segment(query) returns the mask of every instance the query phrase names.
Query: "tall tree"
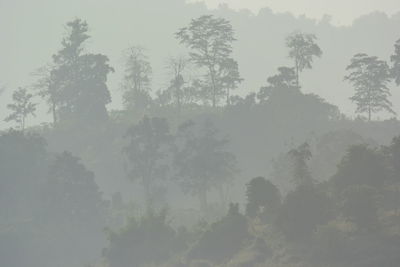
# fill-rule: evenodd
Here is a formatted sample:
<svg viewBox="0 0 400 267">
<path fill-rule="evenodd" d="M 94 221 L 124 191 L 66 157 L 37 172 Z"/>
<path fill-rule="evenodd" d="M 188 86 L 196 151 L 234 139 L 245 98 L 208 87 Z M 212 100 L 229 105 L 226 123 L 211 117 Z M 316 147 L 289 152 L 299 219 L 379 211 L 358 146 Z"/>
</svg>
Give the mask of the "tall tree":
<svg viewBox="0 0 400 267">
<path fill-rule="evenodd" d="M 108 75 L 115 70 L 108 63 L 109 59 L 105 55 L 99 54 L 84 53 L 84 47 L 85 43 L 90 37 L 88 33 L 88 24 L 80 19 L 76 19 L 66 24 L 67 32 L 66 36 L 62 40 L 62 47 L 53 57 L 53 61 L 50 67 L 43 68 L 41 73 L 44 73 L 36 86 L 39 90 L 39 94 L 50 104 L 54 122 L 64 119 L 80 120 L 86 122 L 102 120 L 108 118 L 106 105 L 112 101 L 106 84 Z"/>
<path fill-rule="evenodd" d="M 142 109 L 147 108 L 150 103 L 151 99 L 149 93 L 151 90 L 151 82 L 152 68 L 149 61 L 144 48 L 140 46 L 133 46 L 127 50 L 125 75 L 124 79 L 123 84 L 124 95 L 123 95 L 125 107 L 129 109 L 134 108 L 138 108 Z"/>
<path fill-rule="evenodd" d="M 26 118 L 30 115 L 35 116 L 36 104 L 32 102 L 33 95 L 27 92 L 26 88 L 20 88 L 14 92 L 12 96 L 13 103 L 7 105 L 7 108 L 13 112 L 5 118 L 5 121 L 14 121 L 19 124 L 19 127 L 23 132 L 25 128 Z"/>
<path fill-rule="evenodd" d="M 169 72 L 172 77 L 168 91 L 170 91 L 172 96 L 174 100 L 179 113 L 180 113 L 184 99 L 185 90 L 184 85 L 185 87 L 185 82 L 184 73 L 188 67 L 189 61 L 186 57 L 173 57 L 168 59 L 167 66 Z"/>
<path fill-rule="evenodd" d="M 57 113 L 58 107 L 60 103 L 59 91 L 61 86 L 57 84 L 58 80 L 56 80 L 55 72 L 51 69 L 54 68 L 50 65 L 48 65 L 38 69 L 38 70 L 34 72 L 34 75 L 38 77 L 38 81 L 33 85 L 34 89 L 38 91 L 38 95 L 46 101 L 49 107 L 48 112 L 52 114 L 53 121 L 53 125 L 57 124 L 58 119 L 58 115 Z"/>
<path fill-rule="evenodd" d="M 243 80 L 240 76 L 238 65 L 238 64 L 235 60 L 231 58 L 227 58 L 222 64 L 220 69 L 221 73 L 220 75 L 221 77 L 221 84 L 220 86 L 225 90 L 226 94 L 226 103 L 228 106 L 230 105 L 231 91 L 232 90 L 236 89 L 238 86 Z"/>
<path fill-rule="evenodd" d="M 395 115 L 395 113 L 392 108 L 392 104 L 388 99 L 391 94 L 387 85 L 391 81 L 389 65 L 384 61 L 377 58 L 363 53 L 359 53 L 352 57 L 350 65 L 348 65 L 346 69 L 349 73 L 344 79 L 350 82 L 354 87 L 356 92 L 350 99 L 357 104 L 357 113 L 362 113 L 366 112 L 368 115 L 368 119 L 370 122 L 372 113 L 378 112 L 383 110 Z"/>
<path fill-rule="evenodd" d="M 321 57 L 322 53 L 321 49 L 316 42 L 317 38 L 314 34 L 308 34 L 299 32 L 295 32 L 288 36 L 286 40 L 286 44 L 289 49 L 289 57 L 294 60 L 296 75 L 296 84 L 299 89 L 300 86 L 299 75 L 304 69 L 308 69 L 312 68 L 312 65 L 314 57 Z"/>
<path fill-rule="evenodd" d="M 394 53 L 391 57 L 391 62 L 393 63 L 392 70 L 392 74 L 394 78 L 397 85 L 400 85 L 400 39 L 396 41 L 395 45 L 395 49 Z"/>
<path fill-rule="evenodd" d="M 131 180 L 139 180 L 143 186 L 147 205 L 151 204 L 153 196 L 153 190 L 156 182 L 159 181 L 165 180 L 169 168 L 168 159 L 168 154 L 171 142 L 171 137 L 167 120 L 160 118 L 148 118 L 146 115 L 140 122 L 129 129 L 126 135 L 128 142 L 127 146 L 123 150 L 126 157 L 126 164 L 128 175 Z"/>
<path fill-rule="evenodd" d="M 211 121 L 207 120 L 203 124 L 197 125 L 192 121 L 186 122 L 179 127 L 176 139 L 176 148 L 174 164 L 176 169 L 176 174 L 181 183 L 184 192 L 192 194 L 199 197 L 201 209 L 204 211 L 207 210 L 207 192 L 214 188 L 220 190 L 221 194 L 223 186 L 232 181 L 233 177 L 237 170 L 235 156 L 227 150 L 228 139 L 219 137 L 219 133 Z"/>
<path fill-rule="evenodd" d="M 205 15 L 192 20 L 188 27 L 184 27 L 177 32 L 176 36 L 182 44 L 184 44 L 191 49 L 190 56 L 192 60 L 198 67 L 206 69 L 207 73 L 206 78 L 211 90 L 211 98 L 212 106 L 214 107 L 218 104 L 218 100 L 223 94 L 222 89 L 219 85 L 223 74 L 221 70 L 224 68 L 224 62 L 231 56 L 232 50 L 232 43 L 236 40 L 234 37 L 234 31 L 229 21 L 222 18 L 216 18 L 211 15 Z"/>
</svg>

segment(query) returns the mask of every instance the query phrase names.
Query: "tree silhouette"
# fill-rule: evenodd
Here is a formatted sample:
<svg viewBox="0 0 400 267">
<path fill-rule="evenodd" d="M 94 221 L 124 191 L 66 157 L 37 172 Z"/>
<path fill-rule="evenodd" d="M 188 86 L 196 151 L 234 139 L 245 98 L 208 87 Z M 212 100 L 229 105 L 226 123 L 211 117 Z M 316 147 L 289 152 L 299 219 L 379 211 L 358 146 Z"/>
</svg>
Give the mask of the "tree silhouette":
<svg viewBox="0 0 400 267">
<path fill-rule="evenodd" d="M 226 61 L 230 56 L 232 52 L 232 42 L 235 41 L 233 29 L 229 21 L 222 18 L 216 18 L 211 15 L 205 15 L 192 20 L 188 27 L 182 28 L 176 33 L 176 37 L 191 50 L 190 55 L 192 61 L 199 67 L 207 69 L 207 84 L 211 91 L 211 98 L 212 106 L 216 107 L 218 100 L 223 94 L 220 84 L 223 76 L 224 62 L 226 66 Z M 208 94 L 203 94 L 206 99 Z"/>
<path fill-rule="evenodd" d="M 150 205 L 153 200 L 153 191 L 155 183 L 166 178 L 169 164 L 168 163 L 168 155 L 171 138 L 168 122 L 164 119 L 160 118 L 148 118 L 146 115 L 140 122 L 129 129 L 126 135 L 128 142 L 127 146 L 123 150 L 126 157 L 126 165 L 128 176 L 131 180 L 135 180 L 139 179 L 144 188 L 146 204 Z"/>
<path fill-rule="evenodd" d="M 62 40 L 62 47 L 53 57 L 53 61 L 51 65 L 43 68 L 39 71 L 40 78 L 36 86 L 39 91 L 39 95 L 46 99 L 50 106 L 50 110 L 53 114 L 53 119 L 54 123 L 61 120 L 70 119 L 86 122 L 99 121 L 104 120 L 108 117 L 106 105 L 112 101 L 106 84 L 108 73 L 115 71 L 108 63 L 109 59 L 105 55 L 97 54 L 84 53 L 84 46 L 86 41 L 90 38 L 88 24 L 80 19 L 76 19 L 66 24 L 67 32 L 66 36 Z"/>
<path fill-rule="evenodd" d="M 144 48 L 140 46 L 133 46 L 127 50 L 126 59 L 126 64 L 125 75 L 123 83 L 123 88 L 124 92 L 123 96 L 124 104 L 127 109 L 137 108 L 141 109 L 145 109 L 149 106 L 151 99 L 149 93 L 151 90 L 150 86 L 151 82 L 152 68 L 149 61 Z"/>
<path fill-rule="evenodd" d="M 184 74 L 190 63 L 188 59 L 182 56 L 178 56 L 176 57 L 172 57 L 168 59 L 167 64 L 167 68 L 171 77 L 170 84 L 167 90 L 168 93 L 174 101 L 179 113 L 181 112 L 182 106 L 185 102 L 187 90 L 185 87 L 186 80 L 185 82 Z"/>
<path fill-rule="evenodd" d="M 14 121 L 19 124 L 19 127 L 23 132 L 25 128 L 26 118 L 30 115 L 35 116 L 36 104 L 32 102 L 33 95 L 27 92 L 26 88 L 20 88 L 14 92 L 12 96 L 13 102 L 12 104 L 7 104 L 7 108 L 13 112 L 5 118 L 5 121 Z"/>
<path fill-rule="evenodd" d="M 312 184 L 313 180 L 310 172 L 308 166 L 307 162 L 311 159 L 312 155 L 309 144 L 308 143 L 304 143 L 295 149 L 293 149 L 289 152 L 289 156 L 291 157 L 293 165 L 293 175 L 294 181 L 297 185 L 308 184 Z"/>
<path fill-rule="evenodd" d="M 384 110 L 394 115 L 395 113 L 392 108 L 392 103 L 387 99 L 391 95 L 387 85 L 390 81 L 390 72 L 388 64 L 384 61 L 372 56 L 368 56 L 367 54 L 360 53 L 352 57 L 350 65 L 348 65 L 346 69 L 349 73 L 344 79 L 350 82 L 354 87 L 356 92 L 350 99 L 357 104 L 357 113 L 362 113 L 366 112 L 368 115 L 368 119 L 370 122 L 372 113 Z"/>
<path fill-rule="evenodd" d="M 252 217 L 259 215 L 263 218 L 268 218 L 273 216 L 273 214 L 277 212 L 279 207 L 281 203 L 281 196 L 278 188 L 268 180 L 263 177 L 256 177 L 251 180 L 246 186 L 246 195 L 247 199 L 246 210 L 246 215 Z"/>
<path fill-rule="evenodd" d="M 226 104 L 229 106 L 231 103 L 231 90 L 235 90 L 238 86 L 243 80 L 240 76 L 239 70 L 238 68 L 238 64 L 235 60 L 231 58 L 226 58 L 228 59 L 224 60 L 221 66 L 221 86 L 226 92 Z"/>
<path fill-rule="evenodd" d="M 294 68 L 284 67 L 278 67 L 278 74 L 272 76 L 267 79 L 268 85 L 264 87 L 262 87 L 256 97 L 261 101 L 265 101 L 274 94 L 278 91 L 285 91 L 294 90 L 298 89 L 296 82 L 296 74 Z"/>
<path fill-rule="evenodd" d="M 400 85 L 400 39 L 396 41 L 395 45 L 395 49 L 394 53 L 391 57 L 391 62 L 393 63 L 392 72 L 393 78 L 394 78 L 397 85 Z"/>
<path fill-rule="evenodd" d="M 295 32 L 288 36 L 286 40 L 286 44 L 289 49 L 289 57 L 294 60 L 296 75 L 296 84 L 299 89 L 300 85 L 299 80 L 299 75 L 304 69 L 308 69 L 312 68 L 313 58 L 316 57 L 321 57 L 322 51 L 320 47 L 316 43 L 317 37 L 313 34 L 308 34 L 299 32 Z"/>
<path fill-rule="evenodd" d="M 176 147 L 174 164 L 176 169 L 176 174 L 180 181 L 184 192 L 193 194 L 199 197 L 201 209 L 207 211 L 207 193 L 210 189 L 215 188 L 219 189 L 224 185 L 232 181 L 234 175 L 237 170 L 236 165 L 236 157 L 231 153 L 225 149 L 228 144 L 228 140 L 224 138 L 220 138 L 217 130 L 211 121 L 207 120 L 197 126 L 193 121 L 188 121 L 184 123 L 179 127 L 176 139 Z"/>
</svg>

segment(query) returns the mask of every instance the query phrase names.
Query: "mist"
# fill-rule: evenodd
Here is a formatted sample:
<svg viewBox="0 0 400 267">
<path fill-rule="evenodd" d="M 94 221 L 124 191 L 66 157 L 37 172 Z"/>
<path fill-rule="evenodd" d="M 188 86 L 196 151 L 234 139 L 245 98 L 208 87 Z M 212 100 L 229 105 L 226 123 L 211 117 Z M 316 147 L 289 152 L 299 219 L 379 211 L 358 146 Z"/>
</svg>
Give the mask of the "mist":
<svg viewBox="0 0 400 267">
<path fill-rule="evenodd" d="M 319 1 L 197 1 L 171 0 L 100 1 L 0 0 L 0 239 L 0 265 L 10 267 L 156 267 L 207 266 L 230 267 L 259 266 L 300 267 L 397 266 L 400 261 L 400 135 L 400 5 L 394 1 L 333 2 Z"/>
</svg>

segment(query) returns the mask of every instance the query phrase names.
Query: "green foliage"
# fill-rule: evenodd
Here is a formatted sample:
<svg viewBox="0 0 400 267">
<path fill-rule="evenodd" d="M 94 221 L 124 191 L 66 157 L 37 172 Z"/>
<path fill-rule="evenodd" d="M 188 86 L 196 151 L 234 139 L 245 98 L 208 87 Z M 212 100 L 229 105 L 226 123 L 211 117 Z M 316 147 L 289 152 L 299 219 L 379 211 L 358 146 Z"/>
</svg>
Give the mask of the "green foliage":
<svg viewBox="0 0 400 267">
<path fill-rule="evenodd" d="M 375 230 L 378 226 L 378 194 L 377 189 L 366 185 L 355 185 L 347 188 L 343 193 L 343 203 L 341 207 L 342 212 L 344 217 L 349 219 L 351 222 L 355 223 L 360 230 Z"/>
<path fill-rule="evenodd" d="M 106 223 L 106 205 L 95 183 L 93 173 L 89 172 L 76 158 L 67 153 L 56 155 L 50 154 L 47 150 L 46 143 L 43 138 L 35 134 L 11 131 L 0 135 L 0 251 L 2 262 L 8 266 L 18 266 L 49 267 L 55 264 L 61 267 L 72 266 L 95 259 L 104 242 L 102 230 Z"/>
<path fill-rule="evenodd" d="M 26 88 L 20 88 L 14 92 L 12 96 L 13 100 L 13 103 L 6 106 L 13 112 L 5 118 L 5 121 L 14 121 L 19 124 L 19 128 L 24 132 L 26 118 L 30 115 L 35 116 L 36 104 L 32 102 L 33 95 L 27 92 Z"/>
<path fill-rule="evenodd" d="M 366 185 L 375 188 L 381 189 L 388 177 L 387 169 L 385 167 L 384 158 L 381 152 L 371 148 L 364 144 L 351 146 L 347 153 L 343 158 L 338 167 L 337 173 L 332 178 L 332 182 L 337 192 L 341 192 L 347 188 L 354 185 Z"/>
<path fill-rule="evenodd" d="M 241 80 L 237 68 L 237 64 L 230 56 L 232 52 L 232 44 L 235 40 L 234 35 L 234 31 L 229 21 L 222 18 L 216 18 L 211 15 L 205 15 L 191 21 L 188 27 L 184 27 L 176 33 L 176 37 L 181 43 L 185 45 L 191 50 L 190 55 L 191 59 L 197 66 L 206 70 L 205 81 L 202 87 L 202 98 L 205 100 L 211 100 L 212 106 L 216 107 L 220 99 L 224 94 L 223 89 L 223 85 L 227 86 L 227 89 L 231 89 Z"/>
<path fill-rule="evenodd" d="M 350 99 L 357 104 L 357 113 L 368 113 L 368 119 L 370 122 L 372 113 L 375 113 L 383 110 L 395 115 L 395 113 L 392 108 L 392 104 L 388 99 L 391 95 L 387 85 L 390 81 L 390 72 L 388 64 L 384 61 L 372 56 L 367 56 L 369 55 L 361 53 L 355 55 L 351 60 L 351 62 L 346 69 L 350 73 L 344 78 L 347 80 L 354 86 L 356 92 L 354 96 L 350 98 Z"/>
<path fill-rule="evenodd" d="M 152 68 L 150 64 L 147 56 L 144 51 L 144 48 L 139 46 L 134 46 L 129 48 L 127 52 L 125 75 L 122 88 L 124 92 L 123 97 L 125 108 L 129 110 L 146 110 L 151 103 L 151 98 L 149 94 L 151 90 L 151 82 Z"/>
<path fill-rule="evenodd" d="M 308 143 L 304 143 L 297 148 L 290 151 L 289 152 L 289 156 L 291 157 L 293 166 L 293 173 L 294 183 L 298 185 L 307 184 L 311 184 L 313 181 L 313 179 L 310 172 L 308 168 L 307 162 L 311 159 L 312 155 L 309 144 Z"/>
<path fill-rule="evenodd" d="M 168 159 L 172 137 L 170 134 L 168 122 L 162 118 L 148 118 L 146 115 L 140 122 L 129 129 L 126 135 L 126 139 L 128 140 L 128 144 L 124 147 L 123 151 L 126 157 L 126 166 L 128 173 L 128 177 L 132 180 L 139 179 L 145 190 L 145 195 L 147 204 L 150 204 L 152 200 L 154 192 L 152 191 L 156 182 L 164 180 L 167 178 L 167 173 L 169 168 Z"/>
<path fill-rule="evenodd" d="M 220 263 L 230 258 L 242 248 L 250 237 L 247 228 L 247 222 L 246 217 L 239 213 L 238 204 L 231 204 L 227 215 L 217 222 L 211 225 L 209 230 L 204 233 L 198 241 L 191 249 L 188 254 L 188 259 L 203 259 L 211 261 L 215 263 Z"/>
<path fill-rule="evenodd" d="M 289 90 L 296 91 L 299 89 L 296 83 L 296 78 L 295 69 L 286 67 L 281 67 L 277 69 L 279 73 L 275 75 L 268 78 L 268 85 L 261 88 L 257 96 L 260 101 L 265 101 L 271 97 L 284 93 Z"/>
<path fill-rule="evenodd" d="M 315 57 L 321 57 L 322 51 L 319 46 L 315 42 L 317 38 L 314 34 L 308 34 L 299 32 L 295 32 L 288 36 L 286 40 L 286 44 L 289 49 L 289 57 L 293 59 L 294 61 L 296 73 L 296 85 L 299 89 L 300 84 L 299 83 L 299 73 L 306 69 L 310 69 L 312 66 L 314 56 Z"/>
<path fill-rule="evenodd" d="M 281 204 L 281 196 L 278 188 L 268 180 L 262 177 L 256 177 L 251 180 L 246 186 L 246 194 L 247 198 L 246 211 L 246 215 L 252 217 L 259 216 L 267 222 L 272 222 Z"/>
<path fill-rule="evenodd" d="M 196 124 L 192 121 L 188 121 L 180 126 L 177 134 L 174 160 L 174 164 L 176 171 L 176 175 L 180 182 L 184 192 L 193 194 L 199 197 L 202 210 L 205 211 L 207 208 L 207 192 L 213 188 L 218 188 L 231 182 L 237 170 L 235 156 L 227 150 L 228 140 L 220 137 L 217 129 L 210 120 L 206 120 L 202 123 Z"/>
<path fill-rule="evenodd" d="M 395 46 L 395 50 L 393 55 L 390 58 L 393 65 L 391 71 L 391 73 L 397 85 L 400 85 L 400 39 L 398 40 L 397 40 L 394 46 Z"/>
<path fill-rule="evenodd" d="M 111 97 L 106 83 L 108 74 L 115 70 L 108 63 L 109 60 L 107 56 L 99 54 L 84 53 L 84 47 L 85 43 L 90 37 L 88 34 L 88 26 L 86 22 L 79 19 L 76 19 L 67 23 L 68 34 L 62 41 L 62 48 L 57 54 L 53 55 L 53 61 L 52 66 L 45 70 L 42 78 L 37 85 L 40 90 L 40 95 L 45 98 L 50 105 L 50 109 L 53 114 L 53 118 L 54 122 L 61 121 L 72 121 L 89 123 L 105 121 L 108 117 L 106 105 L 111 102 Z"/>
<path fill-rule="evenodd" d="M 185 247 L 185 244 L 178 237 L 174 229 L 169 226 L 167 222 L 167 215 L 165 211 L 157 213 L 149 211 L 147 215 L 138 220 L 131 218 L 127 226 L 118 232 L 109 232 L 109 240 L 110 244 L 108 248 L 104 250 L 104 255 L 108 262 L 110 267 L 119 267 L 142 266 L 145 264 L 166 262 L 172 255 Z"/>
<path fill-rule="evenodd" d="M 332 218 L 332 204 L 326 193 L 316 186 L 312 184 L 304 184 L 299 186 L 293 191 L 288 194 L 285 199 L 279 212 L 276 224 L 278 228 L 285 236 L 289 240 L 300 242 L 309 241 L 318 226 L 326 223 Z"/>
</svg>

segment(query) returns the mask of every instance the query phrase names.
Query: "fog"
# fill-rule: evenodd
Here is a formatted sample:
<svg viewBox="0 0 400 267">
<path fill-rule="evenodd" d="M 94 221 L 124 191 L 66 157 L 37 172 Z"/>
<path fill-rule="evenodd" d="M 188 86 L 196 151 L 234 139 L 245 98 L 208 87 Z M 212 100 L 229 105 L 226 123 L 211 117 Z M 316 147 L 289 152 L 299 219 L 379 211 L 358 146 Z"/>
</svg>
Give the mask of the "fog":
<svg viewBox="0 0 400 267">
<path fill-rule="evenodd" d="M 397 266 L 400 261 L 400 123 L 400 4 L 394 1 L 257 1 L 235 1 L 133 0 L 106 1 L 0 0 L 0 266 L 15 267 L 179 267 L 184 266 L 253 267 L 356 267 Z"/>
</svg>

